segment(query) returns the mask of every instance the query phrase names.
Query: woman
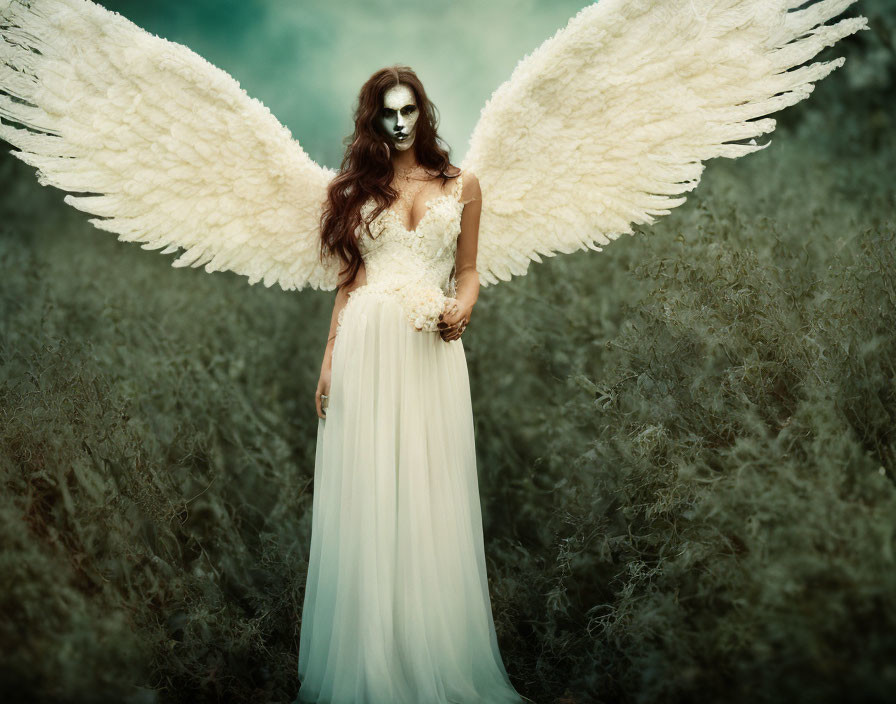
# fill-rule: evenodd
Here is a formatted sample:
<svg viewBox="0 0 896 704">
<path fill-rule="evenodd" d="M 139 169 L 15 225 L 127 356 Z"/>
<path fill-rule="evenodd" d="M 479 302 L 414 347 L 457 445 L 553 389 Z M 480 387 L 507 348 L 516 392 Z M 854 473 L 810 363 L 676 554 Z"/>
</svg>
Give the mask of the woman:
<svg viewBox="0 0 896 704">
<path fill-rule="evenodd" d="M 487 587 L 468 374 L 461 337 L 478 297 L 480 282 L 475 265 L 482 198 L 475 173 L 458 171 L 438 143 L 433 108 L 415 72 L 398 65 L 375 72 L 361 89 L 351 144 L 330 187 L 321 229 L 322 247 L 345 262 L 333 312 L 316 395 L 319 424 L 316 455 L 311 548 L 299 647 L 300 702 L 523 702 L 510 683 L 499 653 Z M 437 325 L 438 335 L 416 327 L 415 308 L 424 299 L 441 300 L 449 293 Z"/>
</svg>

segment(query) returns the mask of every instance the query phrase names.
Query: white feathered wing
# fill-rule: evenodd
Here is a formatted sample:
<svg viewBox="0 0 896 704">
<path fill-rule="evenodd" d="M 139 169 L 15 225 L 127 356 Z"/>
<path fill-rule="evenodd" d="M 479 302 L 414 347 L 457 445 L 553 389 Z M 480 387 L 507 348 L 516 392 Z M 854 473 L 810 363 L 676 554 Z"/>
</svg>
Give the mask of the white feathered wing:
<svg viewBox="0 0 896 704">
<path fill-rule="evenodd" d="M 587 248 L 597 250 L 638 224 L 649 224 L 686 200 L 680 195 L 697 187 L 706 160 L 716 157 L 735 158 L 766 147 L 751 139 L 775 129 L 774 119 L 758 119 L 808 97 L 816 82 L 844 63 L 844 58 L 803 66 L 824 48 L 868 25 L 864 16 L 824 25 L 856 0 L 691 0 L 603 0 L 581 10 L 566 26 L 518 63 L 510 78 L 497 89 L 483 108 L 461 168 L 477 174 L 483 196 L 477 267 L 483 286 L 526 273 L 530 261 Z"/>
<path fill-rule="evenodd" d="M 207 272 L 229 270 L 270 287 L 277 282 L 285 291 L 309 286 L 331 291 L 337 285 L 339 263 L 334 258 L 319 259 L 319 221 L 328 183 L 336 173 L 315 163 L 262 103 L 249 97 L 236 80 L 187 48 L 151 34 L 120 15 L 85 0 L 0 0 L 0 118 L 21 125 L 20 129 L 0 120 L 0 136 L 19 149 L 13 155 L 38 169 L 39 182 L 68 191 L 94 195 L 65 196 L 66 203 L 98 217 L 89 219 L 95 226 L 118 234 L 121 240 L 143 242 L 146 249 L 187 250 L 173 262 L 173 266 L 204 266 Z"/>
</svg>

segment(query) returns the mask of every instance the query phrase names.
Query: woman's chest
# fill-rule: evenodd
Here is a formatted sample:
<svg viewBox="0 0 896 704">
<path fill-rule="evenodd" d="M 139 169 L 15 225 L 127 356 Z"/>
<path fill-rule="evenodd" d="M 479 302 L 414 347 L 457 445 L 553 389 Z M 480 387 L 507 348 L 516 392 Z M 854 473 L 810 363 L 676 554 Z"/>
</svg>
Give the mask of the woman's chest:
<svg viewBox="0 0 896 704">
<path fill-rule="evenodd" d="M 391 208 L 387 208 L 373 218 L 376 202 L 371 198 L 362 206 L 361 213 L 363 221 L 359 237 L 359 248 L 365 257 L 381 249 L 393 251 L 405 249 L 425 258 L 440 258 L 449 253 L 453 256 L 461 229 L 461 216 L 463 207 L 451 193 L 427 199 L 422 217 L 413 229 L 408 229 L 404 223 L 405 218 Z"/>
</svg>

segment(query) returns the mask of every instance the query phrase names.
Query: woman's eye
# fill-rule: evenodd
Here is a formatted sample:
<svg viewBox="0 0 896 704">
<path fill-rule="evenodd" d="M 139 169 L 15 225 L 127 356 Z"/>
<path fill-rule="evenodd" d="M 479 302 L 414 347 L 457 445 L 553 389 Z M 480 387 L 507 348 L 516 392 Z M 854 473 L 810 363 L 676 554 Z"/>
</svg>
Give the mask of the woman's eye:
<svg viewBox="0 0 896 704">
<path fill-rule="evenodd" d="M 413 113 L 417 107 L 413 106 L 406 106 L 401 112 L 405 115 L 409 115 Z"/>
<path fill-rule="evenodd" d="M 388 108 L 384 108 L 382 113 L 384 117 L 390 117 L 394 115 L 396 110 Z"/>
</svg>

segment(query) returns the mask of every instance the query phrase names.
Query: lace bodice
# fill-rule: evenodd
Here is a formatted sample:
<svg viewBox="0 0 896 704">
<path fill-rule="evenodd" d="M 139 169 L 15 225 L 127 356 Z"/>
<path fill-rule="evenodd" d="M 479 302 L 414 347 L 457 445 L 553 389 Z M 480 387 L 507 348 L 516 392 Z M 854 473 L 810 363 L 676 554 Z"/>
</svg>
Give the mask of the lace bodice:
<svg viewBox="0 0 896 704">
<path fill-rule="evenodd" d="M 387 208 L 369 223 L 369 232 L 362 225 L 357 232 L 359 246 L 366 270 L 366 283 L 349 293 L 349 301 L 340 313 L 339 320 L 353 300 L 366 296 L 387 296 L 395 298 L 403 307 L 410 324 L 418 330 L 437 331 L 438 316 L 443 310 L 446 298 L 455 296 L 454 264 L 463 206 L 461 201 L 463 173 L 456 178 L 452 192 L 431 198 L 425 202 L 426 211 L 414 230 L 407 229 L 392 208 Z M 361 215 L 366 222 L 377 206 L 371 198 L 362 206 Z"/>
</svg>

